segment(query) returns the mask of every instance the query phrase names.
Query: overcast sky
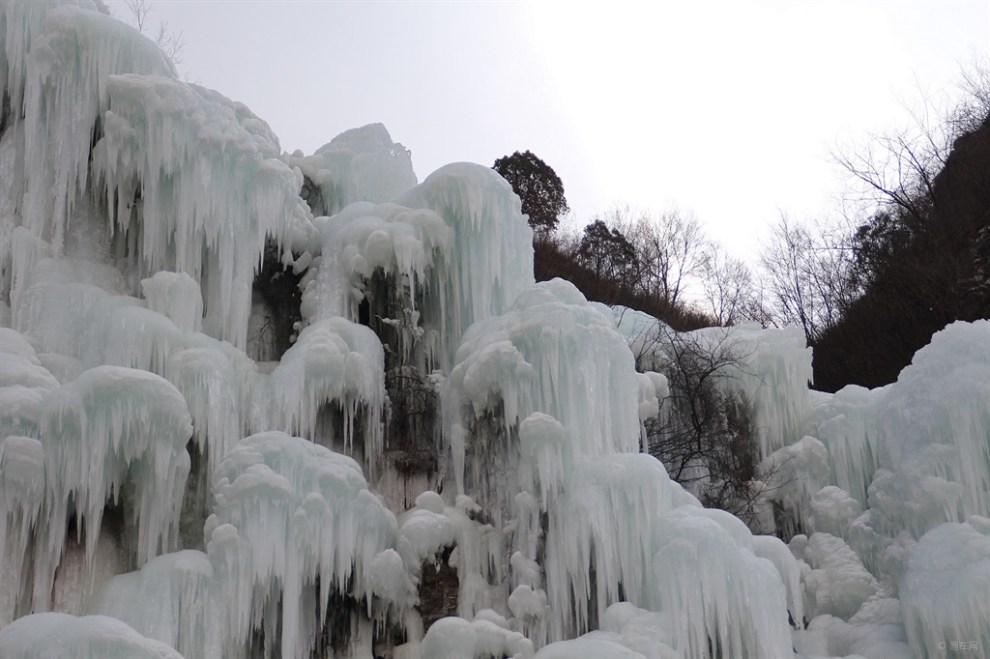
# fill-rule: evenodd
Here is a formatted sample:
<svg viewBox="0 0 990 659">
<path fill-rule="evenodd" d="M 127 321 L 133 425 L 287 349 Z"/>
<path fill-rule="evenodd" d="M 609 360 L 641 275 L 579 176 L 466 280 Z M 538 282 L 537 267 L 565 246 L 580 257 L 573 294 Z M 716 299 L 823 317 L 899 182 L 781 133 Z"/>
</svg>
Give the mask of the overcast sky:
<svg viewBox="0 0 990 659">
<path fill-rule="evenodd" d="M 734 254 L 752 260 L 765 227 L 783 210 L 799 219 L 834 213 L 842 179 L 828 156 L 838 143 L 864 143 L 868 135 L 906 121 L 904 106 L 918 107 L 923 94 L 936 99 L 955 90 L 962 66 L 990 55 L 990 0 L 729 2 L 493 2 L 157 1 L 151 20 L 165 20 L 186 39 L 180 69 L 186 77 L 243 102 L 272 126 L 285 150 L 311 152 L 344 130 L 374 122 L 384 122 L 394 139 L 410 149 L 419 180 L 447 162 L 472 161 L 487 165 L 516 150 L 532 150 L 560 174 L 578 226 L 618 201 L 659 210 L 672 205 L 692 211 Z M 123 14 L 121 2 L 113 2 L 114 13 Z"/>
</svg>

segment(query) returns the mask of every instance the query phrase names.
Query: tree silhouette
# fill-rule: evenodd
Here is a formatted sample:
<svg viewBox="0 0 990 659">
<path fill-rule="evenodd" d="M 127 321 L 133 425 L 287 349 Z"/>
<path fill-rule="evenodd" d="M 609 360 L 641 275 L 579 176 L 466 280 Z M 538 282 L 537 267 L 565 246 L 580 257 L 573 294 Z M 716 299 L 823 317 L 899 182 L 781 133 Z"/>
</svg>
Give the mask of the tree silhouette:
<svg viewBox="0 0 990 659">
<path fill-rule="evenodd" d="M 557 226 L 560 216 L 569 210 L 565 196 L 562 181 L 552 168 L 529 150 L 521 153 L 517 151 L 510 156 L 505 156 L 496 160 L 493 167 L 511 186 L 522 202 L 522 212 L 529 216 L 529 224 L 536 231 L 542 233 L 552 232 Z"/>
<path fill-rule="evenodd" d="M 599 219 L 585 227 L 578 251 L 578 258 L 598 276 L 612 280 L 620 286 L 631 290 L 636 281 L 637 254 L 635 248 L 618 229 L 608 227 L 604 221 Z"/>
</svg>

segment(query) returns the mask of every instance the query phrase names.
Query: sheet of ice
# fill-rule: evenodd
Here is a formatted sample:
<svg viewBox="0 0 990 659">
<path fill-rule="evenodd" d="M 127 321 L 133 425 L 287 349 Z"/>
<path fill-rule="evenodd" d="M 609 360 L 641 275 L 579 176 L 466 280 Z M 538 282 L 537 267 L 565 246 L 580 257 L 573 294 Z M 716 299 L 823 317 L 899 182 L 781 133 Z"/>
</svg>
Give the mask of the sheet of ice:
<svg viewBox="0 0 990 659">
<path fill-rule="evenodd" d="M 113 577 L 106 583 L 88 608 L 90 613 L 109 616 L 125 623 L 142 635 L 173 647 L 187 657 L 220 657 L 219 631 L 216 627 L 217 611 L 223 604 L 211 600 L 212 567 L 207 556 L 200 551 L 185 550 L 153 558 L 138 571 Z"/>
<path fill-rule="evenodd" d="M 23 110 L 25 123 L 24 158 L 25 166 L 23 219 L 34 235 L 51 242 L 57 254 L 61 252 L 67 223 L 79 195 L 86 192 L 89 181 L 90 148 L 94 130 L 108 105 L 107 79 L 112 73 L 129 72 L 174 76 L 174 68 L 156 45 L 122 22 L 100 13 L 69 6 L 51 8 L 46 13 L 39 32 L 29 28 L 29 44 L 16 37 L 6 48 L 13 69 L 24 68 L 24 93 L 21 106 L 13 106 L 16 112 Z M 12 3 L 10 19 L 15 30 L 36 22 L 42 8 L 23 10 L 16 6 L 33 3 Z M 18 63 L 24 56 L 24 51 L 12 56 L 11 47 L 28 48 L 24 65 Z M 10 80 L 12 88 L 22 84 L 19 80 Z"/>
<path fill-rule="evenodd" d="M 379 606 L 373 595 L 410 594 L 413 586 L 385 588 L 370 572 L 389 563 L 377 556 L 396 547 L 397 520 L 369 490 L 358 462 L 310 442 L 275 431 L 246 437 L 229 452 L 217 468 L 214 481 L 215 507 L 205 526 L 208 548 L 222 599 L 229 604 L 222 626 L 226 631 L 226 654 L 239 655 L 255 627 L 266 626 L 265 642 L 269 652 L 277 641 L 275 630 L 281 628 L 280 656 L 288 658 L 308 657 L 325 617 L 331 591 L 355 598 L 370 616 Z M 387 602 L 383 605 L 405 606 L 407 602 Z M 408 577 L 400 571 L 394 578 Z"/>
<path fill-rule="evenodd" d="M 525 291 L 505 313 L 478 322 L 466 332 L 447 383 L 443 406 L 452 430 L 449 439 L 459 491 L 463 491 L 463 474 L 466 469 L 471 484 L 492 471 L 487 458 L 496 453 L 507 455 L 511 467 L 514 447 L 470 446 L 464 442 L 471 428 L 488 415 L 506 434 L 535 411 L 554 417 L 566 429 L 568 449 L 574 456 L 604 455 L 618 451 L 637 451 L 640 433 L 638 406 L 639 382 L 630 353 L 622 337 L 613 330 L 611 321 L 590 305 L 571 283 L 558 279 L 537 284 Z M 550 471 L 554 457 L 546 455 L 540 468 L 544 478 L 551 478 Z M 468 456 L 473 463 L 464 464 Z"/>
<path fill-rule="evenodd" d="M 150 309 L 169 318 L 181 332 L 194 332 L 200 330 L 203 304 L 199 284 L 185 273 L 178 273 L 161 271 L 141 281 L 142 291 Z"/>
<path fill-rule="evenodd" d="M 145 371 L 102 365 L 82 373 L 76 380 L 53 391 L 45 400 L 40 427 L 45 460 L 46 494 L 45 498 L 46 538 L 37 543 L 34 592 L 36 610 L 44 610 L 63 546 L 69 518 L 74 511 L 80 531 L 85 527 L 86 563 L 91 566 L 107 501 L 122 501 L 127 522 L 135 529 L 134 560 L 139 565 L 172 547 L 176 537 L 183 491 L 190 466 L 185 446 L 193 430 L 184 397 L 165 379 Z M 132 493 L 123 497 L 125 483 Z"/>
<path fill-rule="evenodd" d="M 294 345 L 284 354 L 280 363 L 271 374 L 256 386 L 251 424 L 256 431 L 283 429 L 302 436 L 316 437 L 319 412 L 327 405 L 336 405 L 343 414 L 343 441 L 350 454 L 357 424 L 362 430 L 362 449 L 368 465 L 373 466 L 381 452 L 383 444 L 383 416 L 386 397 L 384 379 L 384 354 L 381 342 L 370 329 L 336 316 L 322 320 L 303 329 Z"/>
<path fill-rule="evenodd" d="M 664 612 L 670 617 L 673 646 L 686 657 L 705 657 L 713 646 L 726 656 L 779 657 L 791 656 L 792 650 L 785 589 L 778 571 L 770 561 L 754 555 L 751 550 L 739 544 L 724 526 L 691 506 L 685 506 L 662 515 L 653 526 L 652 587 L 647 592 L 648 609 Z"/>
<path fill-rule="evenodd" d="M 521 212 L 521 203 L 507 182 L 489 167 L 468 163 L 453 163 L 438 169 L 419 185 L 396 198 L 395 203 L 410 208 L 430 209 L 440 215 L 453 232 L 451 247 L 452 260 L 440 275 L 442 286 L 435 299 L 442 306 L 442 313 L 427 309 L 424 313 L 443 318 L 441 366 L 446 372 L 454 362 L 454 354 L 466 329 L 476 321 L 501 314 L 534 280 L 532 265 L 532 231 Z"/>
<path fill-rule="evenodd" d="M 39 613 L 20 618 L 0 630 L 0 656 L 8 659 L 183 659 L 182 655 L 164 643 L 144 637 L 119 620 L 101 615 L 80 617 L 59 613 Z"/>
<path fill-rule="evenodd" d="M 911 552 L 906 572 L 899 585 L 905 626 L 911 646 L 919 655 L 934 657 L 945 656 L 947 647 L 960 651 L 959 643 L 965 643 L 965 653 L 977 656 L 990 648 L 990 520 L 984 517 L 973 517 L 969 522 L 941 524 L 925 534 Z"/>
<path fill-rule="evenodd" d="M 298 152 L 287 157 L 288 165 L 299 168 L 305 177 L 316 187 L 312 190 L 303 189 L 303 194 L 314 215 L 334 215 L 353 203 L 363 201 L 377 203 L 386 202 L 415 186 L 418 182 L 413 171 L 410 152 L 400 144 L 393 142 L 385 126 L 379 123 L 375 123 L 345 131 L 317 150 L 314 155 L 304 156 Z"/>
<path fill-rule="evenodd" d="M 251 303 L 251 283 L 267 238 L 284 239 L 296 213 L 301 176 L 278 158 L 279 146 L 269 128 L 240 105 L 213 91 L 165 77 L 124 74 L 108 78 L 109 109 L 105 116 L 103 139 L 93 149 L 94 182 L 107 200 L 118 200 L 110 218 L 135 256 L 132 268 L 150 275 L 162 269 L 185 273 L 201 283 L 206 312 L 202 327 L 210 334 L 244 348 Z"/>
</svg>

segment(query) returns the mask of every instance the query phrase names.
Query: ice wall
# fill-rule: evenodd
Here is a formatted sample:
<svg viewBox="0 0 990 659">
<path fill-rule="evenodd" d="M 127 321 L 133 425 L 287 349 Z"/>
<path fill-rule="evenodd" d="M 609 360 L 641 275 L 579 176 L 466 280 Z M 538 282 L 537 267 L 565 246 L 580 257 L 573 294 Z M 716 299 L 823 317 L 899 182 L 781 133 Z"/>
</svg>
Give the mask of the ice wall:
<svg viewBox="0 0 990 659">
<path fill-rule="evenodd" d="M 810 353 L 797 330 L 713 329 L 680 336 L 643 314 L 591 304 L 567 281 L 533 283 L 532 233 L 508 184 L 487 167 L 460 163 L 442 168 L 417 185 L 409 154 L 379 123 L 346 132 L 311 156 L 283 154 L 270 128 L 244 106 L 205 88 L 181 83 L 155 45 L 109 17 L 57 3 L 4 3 L 1 11 L 0 82 L 12 108 L 0 139 L 0 584 L 0 655 L 59 656 L 58 638 L 77 656 L 232 657 L 384 656 L 401 657 L 752 657 L 815 656 L 936 656 L 955 640 L 989 647 L 987 538 L 990 491 L 990 323 L 956 324 L 937 334 L 894 385 L 874 391 L 850 388 L 833 396 L 809 392 Z M 765 502 L 785 511 L 770 523 L 791 542 L 756 535 L 729 513 L 705 509 L 641 449 L 644 420 L 667 413 L 677 383 L 664 377 L 674 339 L 729 354 L 718 385 L 752 403 L 770 492 Z M 301 319 L 280 362 L 256 363 L 244 353 L 256 273 L 263 258 L 269 271 L 302 277 Z M 405 410 L 403 378 L 430 404 L 430 423 L 392 423 Z M 443 571 L 452 601 L 430 611 L 429 571 Z M 430 452 L 426 468 L 401 449 Z"/>
<path fill-rule="evenodd" d="M 385 126 L 377 123 L 346 131 L 318 149 L 314 154 L 307 156 L 298 151 L 287 158 L 288 165 L 298 167 L 311 187 L 304 187 L 303 196 L 315 216 L 332 216 L 356 202 L 386 202 L 415 186 L 418 182 L 413 170 L 410 152 L 400 144 L 393 142 Z"/>
</svg>

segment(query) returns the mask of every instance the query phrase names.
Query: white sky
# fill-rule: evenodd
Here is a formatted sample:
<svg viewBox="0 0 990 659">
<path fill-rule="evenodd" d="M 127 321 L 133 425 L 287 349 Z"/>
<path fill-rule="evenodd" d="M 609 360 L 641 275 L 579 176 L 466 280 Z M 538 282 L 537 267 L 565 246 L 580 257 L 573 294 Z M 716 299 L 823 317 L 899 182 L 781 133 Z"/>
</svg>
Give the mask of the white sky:
<svg viewBox="0 0 990 659">
<path fill-rule="evenodd" d="M 864 143 L 870 131 L 882 131 L 905 120 L 904 103 L 916 107 L 923 93 L 934 98 L 954 90 L 963 64 L 990 57 L 990 0 L 727 2 L 491 2 L 171 1 L 154 1 L 152 20 L 163 19 L 184 35 L 183 75 L 246 104 L 273 127 L 285 150 L 310 153 L 342 131 L 373 122 L 384 122 L 394 139 L 409 148 L 420 180 L 445 163 L 464 160 L 487 164 L 516 150 L 532 150 L 560 174 L 578 227 L 617 201 L 660 210 L 673 204 L 694 214 L 735 255 L 752 260 L 764 229 L 782 210 L 799 219 L 834 214 L 842 180 L 828 153 L 840 142 Z M 112 2 L 113 12 L 123 14 L 121 2 Z"/>
</svg>

